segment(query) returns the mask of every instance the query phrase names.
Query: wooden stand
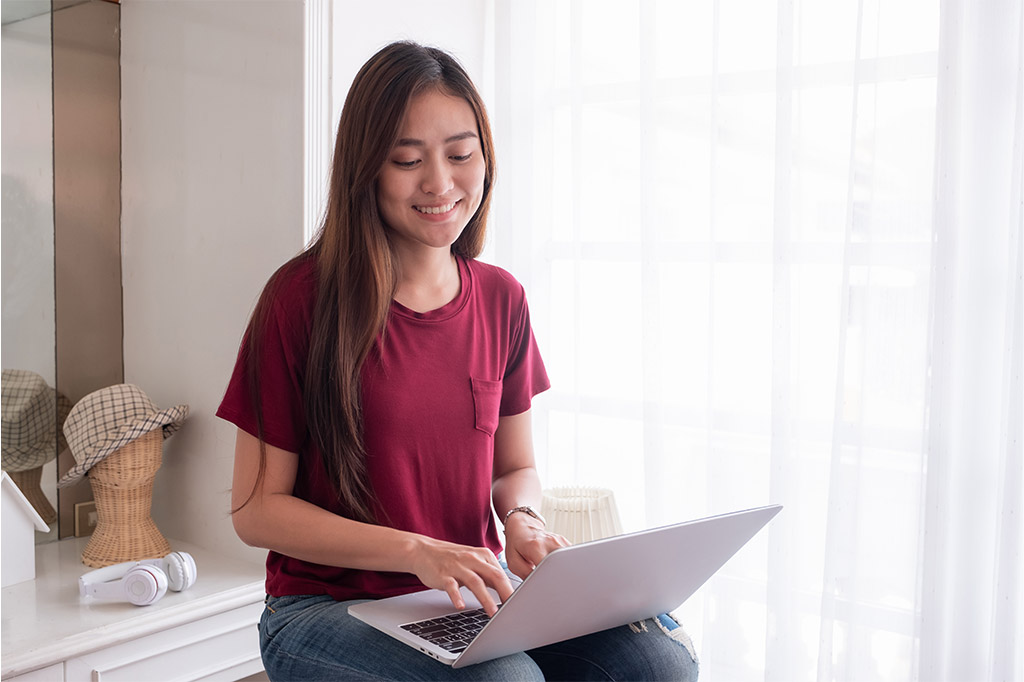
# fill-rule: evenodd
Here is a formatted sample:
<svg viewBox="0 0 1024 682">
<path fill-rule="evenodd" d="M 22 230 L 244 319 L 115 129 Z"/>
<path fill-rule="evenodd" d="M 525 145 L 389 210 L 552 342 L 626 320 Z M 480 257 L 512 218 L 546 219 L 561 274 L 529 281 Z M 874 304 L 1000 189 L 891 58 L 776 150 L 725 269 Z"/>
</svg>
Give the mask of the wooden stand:
<svg viewBox="0 0 1024 682">
<path fill-rule="evenodd" d="M 82 561 L 85 565 L 96 568 L 118 563 L 166 556 L 172 549 L 150 516 L 154 477 L 162 463 L 163 432 L 159 427 L 115 452 L 91 468 L 88 474 L 96 503 L 97 526 L 82 554 Z"/>
</svg>

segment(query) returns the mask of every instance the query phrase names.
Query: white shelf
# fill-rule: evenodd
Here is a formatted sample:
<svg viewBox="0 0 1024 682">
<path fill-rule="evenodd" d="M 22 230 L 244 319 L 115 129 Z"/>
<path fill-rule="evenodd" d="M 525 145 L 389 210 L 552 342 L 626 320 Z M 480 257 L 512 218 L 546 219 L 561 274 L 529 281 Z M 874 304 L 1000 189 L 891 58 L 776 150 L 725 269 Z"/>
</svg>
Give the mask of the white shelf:
<svg viewBox="0 0 1024 682">
<path fill-rule="evenodd" d="M 119 651 L 118 646 L 145 642 L 146 654 L 164 648 L 162 639 L 151 635 L 174 630 L 178 634 L 164 638 L 168 643 L 174 637 L 186 636 L 203 622 L 232 621 L 231 631 L 237 631 L 240 625 L 252 627 L 237 643 L 238 652 L 221 651 L 225 660 L 232 658 L 251 660 L 255 650 L 258 661 L 258 639 L 256 626 L 264 596 L 264 566 L 229 558 L 185 543 L 170 541 L 173 550 L 190 552 L 197 562 L 197 580 L 194 586 L 183 592 L 169 592 L 156 604 L 145 607 L 79 598 L 78 577 L 91 569 L 82 564 L 80 556 L 89 538 L 77 538 L 36 546 L 36 579 L 5 588 L 0 593 L 2 613 L 2 636 L 0 676 L 5 679 L 78 659 L 89 660 L 91 654 L 104 650 Z M 168 651 L 183 651 L 180 655 L 187 656 L 187 648 L 168 645 Z M 68 664 L 65 679 L 74 680 L 73 665 Z M 253 672 L 253 664 L 239 668 L 247 674 Z"/>
</svg>

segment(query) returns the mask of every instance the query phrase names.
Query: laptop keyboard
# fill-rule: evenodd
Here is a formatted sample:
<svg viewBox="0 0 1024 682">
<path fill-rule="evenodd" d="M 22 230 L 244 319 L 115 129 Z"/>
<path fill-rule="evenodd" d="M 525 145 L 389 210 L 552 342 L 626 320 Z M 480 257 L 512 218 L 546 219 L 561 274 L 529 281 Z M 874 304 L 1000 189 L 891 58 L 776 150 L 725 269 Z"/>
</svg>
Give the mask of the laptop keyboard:
<svg viewBox="0 0 1024 682">
<path fill-rule="evenodd" d="M 458 612 L 439 617 L 401 625 L 401 628 L 452 653 L 458 653 L 462 652 L 490 620 L 484 610 L 479 609 Z"/>
</svg>

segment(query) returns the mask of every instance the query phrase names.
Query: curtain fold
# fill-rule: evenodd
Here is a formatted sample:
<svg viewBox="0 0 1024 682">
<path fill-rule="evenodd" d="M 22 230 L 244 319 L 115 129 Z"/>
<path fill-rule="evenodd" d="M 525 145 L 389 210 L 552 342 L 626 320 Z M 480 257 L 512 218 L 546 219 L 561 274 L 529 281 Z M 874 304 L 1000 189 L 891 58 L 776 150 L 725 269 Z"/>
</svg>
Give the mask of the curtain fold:
<svg viewBox="0 0 1024 682">
<path fill-rule="evenodd" d="M 935 281 L 933 285 L 926 516 L 923 540 L 920 671 L 922 679 L 1019 679 L 1022 595 L 1021 450 L 1020 314 L 1021 210 L 1021 103 L 1024 91 L 1021 63 L 1022 13 L 1020 2 L 977 3 L 948 1 L 943 4 L 936 145 Z"/>
<path fill-rule="evenodd" d="M 1024 470 L 1022 466 L 1022 182 L 1024 13 L 1021 0 L 916 2 L 848 1 L 833 4 L 728 0 L 692 4 L 661 0 L 494 0 L 495 123 L 503 178 L 496 204 L 494 258 L 527 284 L 535 328 L 555 386 L 534 404 L 538 462 L 546 484 L 612 487 L 627 531 L 777 501 L 784 512 L 679 610 L 699 646 L 704 680 L 1024 680 Z"/>
</svg>

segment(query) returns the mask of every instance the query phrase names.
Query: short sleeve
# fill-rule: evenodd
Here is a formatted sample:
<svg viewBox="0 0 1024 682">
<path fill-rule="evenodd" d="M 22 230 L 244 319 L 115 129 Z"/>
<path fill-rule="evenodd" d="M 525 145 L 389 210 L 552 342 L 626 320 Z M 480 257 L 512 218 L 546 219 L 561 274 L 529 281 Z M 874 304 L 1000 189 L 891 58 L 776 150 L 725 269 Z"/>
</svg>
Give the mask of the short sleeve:
<svg viewBox="0 0 1024 682">
<path fill-rule="evenodd" d="M 281 279 L 275 287 L 273 278 L 263 294 L 267 313 L 261 323 L 252 322 L 242 342 L 225 395 L 217 411 L 217 416 L 260 438 L 254 397 L 259 401 L 263 422 L 262 439 L 270 445 L 292 452 L 299 452 L 306 438 L 306 428 L 303 401 L 304 372 L 308 350 L 312 303 L 311 279 L 298 274 L 291 277 L 279 273 Z M 249 366 L 249 354 L 255 354 L 255 368 L 258 381 L 254 383 Z M 259 334 L 258 342 L 253 344 L 254 334 Z"/>
<path fill-rule="evenodd" d="M 508 416 L 522 413 L 530 409 L 533 397 L 550 388 L 550 382 L 532 328 L 527 300 L 524 292 L 517 312 L 512 313 L 510 343 L 505 373 L 503 377 L 503 386 L 501 404 L 499 410 L 500 416 Z"/>
</svg>

